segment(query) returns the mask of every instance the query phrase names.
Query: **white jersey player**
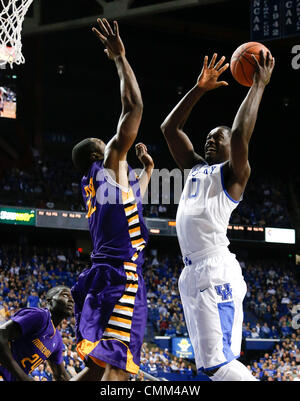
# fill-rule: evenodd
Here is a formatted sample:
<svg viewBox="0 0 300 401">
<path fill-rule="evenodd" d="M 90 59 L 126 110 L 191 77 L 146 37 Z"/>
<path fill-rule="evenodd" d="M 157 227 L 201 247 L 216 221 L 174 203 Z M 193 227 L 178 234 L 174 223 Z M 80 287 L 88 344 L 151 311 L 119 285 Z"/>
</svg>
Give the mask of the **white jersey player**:
<svg viewBox="0 0 300 401">
<path fill-rule="evenodd" d="M 179 280 L 179 288 L 189 335 L 194 349 L 197 368 L 202 370 L 214 381 L 256 380 L 249 370 L 236 359 L 240 356 L 242 333 L 243 311 L 242 305 L 246 290 L 246 284 L 243 278 L 240 266 L 234 255 L 228 250 L 227 228 L 231 214 L 242 198 L 250 173 L 250 166 L 248 160 L 248 146 L 255 124 L 259 106 L 264 90 L 270 79 L 274 66 L 274 61 L 269 52 L 265 54 L 261 52 L 259 62 L 253 55 L 257 68 L 253 82 L 235 117 L 232 128 L 220 126 L 212 130 L 207 136 L 205 146 L 205 159 L 197 154 L 183 128 L 194 106 L 206 92 L 228 84 L 224 81 L 218 81 L 219 76 L 228 68 L 228 64 L 223 65 L 225 56 L 216 63 L 217 54 L 213 55 L 209 65 L 207 55 L 204 59 L 203 68 L 195 86 L 188 92 L 167 117 L 161 127 L 175 161 L 182 170 L 190 169 L 178 207 L 176 222 L 178 239 L 185 265 Z"/>
</svg>

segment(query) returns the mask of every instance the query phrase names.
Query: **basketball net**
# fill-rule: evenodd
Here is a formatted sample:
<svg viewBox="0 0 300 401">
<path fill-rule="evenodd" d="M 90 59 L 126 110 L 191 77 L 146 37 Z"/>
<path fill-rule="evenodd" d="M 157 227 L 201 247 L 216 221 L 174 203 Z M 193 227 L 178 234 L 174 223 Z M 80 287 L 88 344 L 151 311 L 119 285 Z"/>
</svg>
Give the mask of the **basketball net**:
<svg viewBox="0 0 300 401">
<path fill-rule="evenodd" d="M 21 64 L 25 62 L 22 52 L 21 34 L 23 21 L 26 13 L 33 0 L 0 0 L 0 68 L 5 66 L 8 62 L 12 68 L 12 63 Z"/>
</svg>

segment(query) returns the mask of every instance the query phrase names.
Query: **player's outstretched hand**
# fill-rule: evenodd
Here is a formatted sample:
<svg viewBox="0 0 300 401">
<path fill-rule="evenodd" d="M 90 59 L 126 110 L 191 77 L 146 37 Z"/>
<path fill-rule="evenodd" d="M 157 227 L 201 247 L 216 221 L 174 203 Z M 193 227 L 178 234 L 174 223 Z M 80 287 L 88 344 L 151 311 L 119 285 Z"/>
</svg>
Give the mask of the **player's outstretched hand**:
<svg viewBox="0 0 300 401">
<path fill-rule="evenodd" d="M 145 168 L 149 167 L 153 168 L 154 167 L 154 163 L 152 157 L 148 154 L 146 145 L 142 143 L 139 143 L 135 145 L 136 154 L 141 163 L 143 164 Z"/>
<path fill-rule="evenodd" d="M 202 70 L 199 76 L 197 81 L 197 85 L 205 91 L 209 91 L 218 88 L 222 86 L 228 86 L 228 83 L 225 81 L 218 81 L 219 76 L 229 67 L 228 63 L 222 66 L 225 60 L 224 55 L 216 64 L 217 55 L 215 52 L 208 66 L 208 56 L 205 56 Z"/>
<path fill-rule="evenodd" d="M 113 29 L 110 25 L 108 21 L 104 18 L 101 20 L 99 17 L 97 20 L 100 30 L 99 30 L 94 27 L 93 26 L 92 30 L 101 41 L 105 47 L 104 51 L 107 55 L 109 59 L 113 60 L 119 56 L 125 56 L 125 48 L 123 43 L 119 35 L 119 30 L 117 21 L 113 21 Z"/>
<path fill-rule="evenodd" d="M 271 56 L 270 52 L 266 52 L 266 56 L 263 50 L 261 50 L 260 53 L 260 60 L 258 61 L 256 57 L 252 53 L 252 57 L 255 61 L 257 68 L 253 81 L 255 83 L 262 82 L 265 86 L 269 83 L 275 64 L 275 58 Z"/>
</svg>

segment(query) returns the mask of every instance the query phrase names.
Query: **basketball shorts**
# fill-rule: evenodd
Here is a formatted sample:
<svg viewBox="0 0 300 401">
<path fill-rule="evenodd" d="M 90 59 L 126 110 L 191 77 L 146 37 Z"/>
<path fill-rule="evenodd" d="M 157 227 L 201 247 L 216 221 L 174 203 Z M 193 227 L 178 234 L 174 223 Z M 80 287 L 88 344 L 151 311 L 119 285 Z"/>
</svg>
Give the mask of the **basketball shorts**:
<svg viewBox="0 0 300 401">
<path fill-rule="evenodd" d="M 243 310 L 243 302 L 246 292 L 246 284 L 242 275 L 241 268 L 235 256 L 225 248 L 219 251 L 196 260 L 192 259 L 192 264 L 185 266 L 179 278 L 179 290 L 182 302 L 187 327 L 194 351 L 197 369 L 206 370 L 217 368 L 240 356 L 242 336 Z"/>
<path fill-rule="evenodd" d="M 83 271 L 80 275 L 72 290 L 75 305 L 77 352 L 84 361 L 90 358 L 101 367 L 105 367 L 106 363 L 134 374 L 138 373 L 140 362 L 140 355 L 147 319 L 147 304 L 146 289 L 142 274 L 142 266 L 131 262 L 124 262 L 117 264 L 114 261 L 114 265 L 107 263 L 93 264 L 91 268 Z"/>
</svg>

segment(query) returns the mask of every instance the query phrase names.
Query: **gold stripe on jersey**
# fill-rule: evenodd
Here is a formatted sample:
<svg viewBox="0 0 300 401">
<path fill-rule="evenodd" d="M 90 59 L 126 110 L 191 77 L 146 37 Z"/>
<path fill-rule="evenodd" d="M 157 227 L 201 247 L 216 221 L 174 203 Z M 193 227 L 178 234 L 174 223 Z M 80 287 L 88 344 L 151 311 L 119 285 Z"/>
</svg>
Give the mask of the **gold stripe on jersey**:
<svg viewBox="0 0 300 401">
<path fill-rule="evenodd" d="M 103 339 L 116 339 L 124 341 L 124 343 L 128 345 L 130 342 L 130 335 L 132 323 L 132 319 L 135 301 L 136 294 L 138 289 L 138 274 L 136 273 L 137 267 L 135 263 L 127 261 L 123 263 L 123 266 L 126 277 L 125 291 L 124 292 L 116 304 L 111 315 L 108 323 L 103 334 Z"/>
<path fill-rule="evenodd" d="M 128 225 L 128 231 L 132 247 L 137 249 L 138 253 L 144 248 L 138 249 L 145 244 L 145 240 L 141 237 L 141 230 L 137 203 L 131 186 L 128 192 L 122 191 L 122 200 L 125 214 L 127 219 Z M 136 260 L 138 255 L 135 252 L 133 260 Z"/>
</svg>

